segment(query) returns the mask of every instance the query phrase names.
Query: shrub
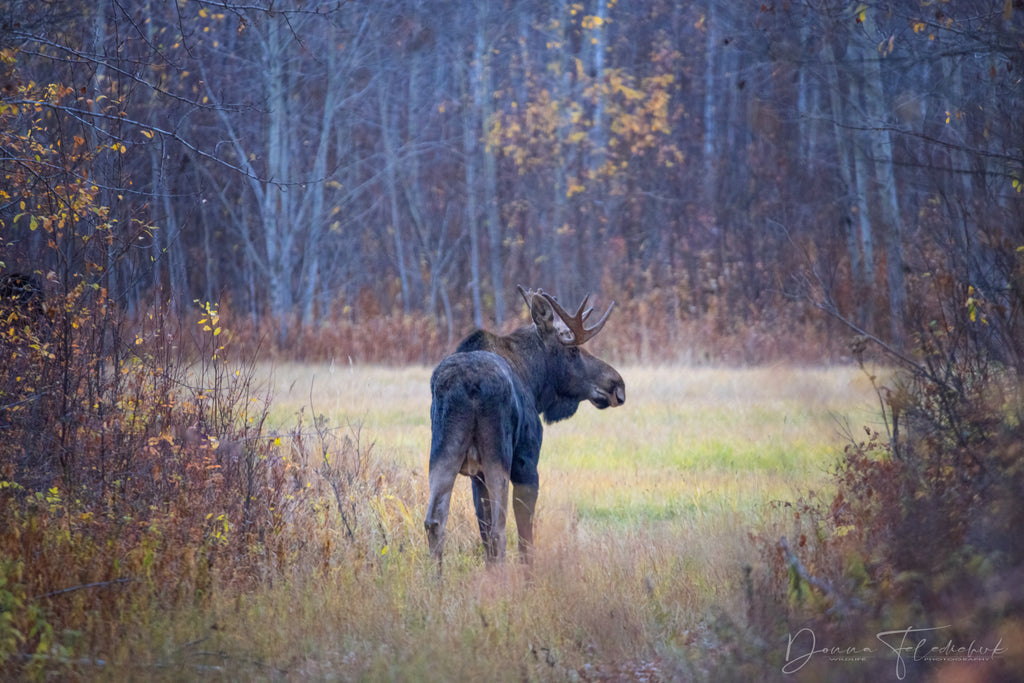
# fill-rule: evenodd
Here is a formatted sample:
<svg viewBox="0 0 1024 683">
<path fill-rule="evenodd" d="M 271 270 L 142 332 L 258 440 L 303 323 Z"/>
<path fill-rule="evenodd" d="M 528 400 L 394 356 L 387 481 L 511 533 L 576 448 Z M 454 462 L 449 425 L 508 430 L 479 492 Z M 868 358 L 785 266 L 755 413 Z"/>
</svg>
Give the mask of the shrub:
<svg viewBox="0 0 1024 683">
<path fill-rule="evenodd" d="M 301 412 L 290 429 L 271 433 L 266 426 L 270 397 L 253 383 L 254 364 L 231 361 L 229 338 L 215 306 L 203 303 L 191 326 L 169 326 L 169 316 L 149 313 L 132 328 L 116 314 L 100 318 L 111 341 L 99 343 L 95 299 L 90 307 L 54 302 L 71 323 L 47 328 L 45 341 L 32 325 L 7 333 L 1 364 L 4 439 L 0 443 L 0 577 L 0 666 L 32 677 L 76 667 L 74 652 L 102 652 L 156 610 L 205 605 L 215 591 L 247 592 L 266 581 L 285 580 L 344 566 L 379 562 L 389 549 L 407 546 L 411 517 L 391 488 L 395 477 L 386 463 L 373 462 L 357 428 L 333 429 L 318 415 L 308 424 Z"/>
<path fill-rule="evenodd" d="M 873 649 L 863 662 L 842 664 L 820 656 L 802 673 L 856 681 L 868 675 L 890 675 L 895 662 L 918 674 L 961 664 L 954 649 L 976 643 L 975 674 L 992 680 L 1024 666 L 1019 649 L 1008 649 L 1004 634 L 1017 632 L 1024 616 L 1024 544 L 1020 536 L 1024 514 L 1019 502 L 1024 485 L 1024 396 L 1015 371 L 979 352 L 963 354 L 960 346 L 921 345 L 922 363 L 896 373 L 887 384 L 874 380 L 886 420 L 884 433 L 870 429 L 847 445 L 834 471 L 835 492 L 775 505 L 788 519 L 778 527 L 753 534 L 763 554 L 762 570 L 752 582 L 750 624 L 777 638 L 762 654 L 776 666 L 785 666 L 785 645 L 797 633 L 816 633 L 818 643 Z M 909 647 L 924 639 L 926 648 L 948 646 L 929 657 L 896 657 L 878 634 L 910 627 L 921 629 Z"/>
</svg>

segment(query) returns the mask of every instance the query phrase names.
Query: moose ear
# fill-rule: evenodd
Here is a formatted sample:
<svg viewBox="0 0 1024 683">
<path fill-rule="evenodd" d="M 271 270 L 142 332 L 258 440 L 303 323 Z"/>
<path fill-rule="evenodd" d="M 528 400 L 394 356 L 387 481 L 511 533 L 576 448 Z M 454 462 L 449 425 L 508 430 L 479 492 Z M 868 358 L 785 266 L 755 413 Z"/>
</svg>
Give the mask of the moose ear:
<svg viewBox="0 0 1024 683">
<path fill-rule="evenodd" d="M 530 310 L 532 318 L 541 336 L 546 337 L 555 336 L 562 344 L 571 344 L 574 335 L 561 318 L 556 315 L 547 295 L 541 290 L 528 290 L 519 285 L 516 286 Z"/>
<path fill-rule="evenodd" d="M 517 285 L 518 290 L 530 311 L 532 319 L 542 333 L 550 330 L 555 317 L 553 309 L 542 294 L 542 290 L 525 289 L 521 285 Z"/>
<path fill-rule="evenodd" d="M 545 298 L 541 295 L 541 291 L 524 290 L 520 287 L 520 291 L 530 310 L 531 317 L 538 328 L 543 333 L 551 330 L 555 317 L 553 309 Z"/>
</svg>

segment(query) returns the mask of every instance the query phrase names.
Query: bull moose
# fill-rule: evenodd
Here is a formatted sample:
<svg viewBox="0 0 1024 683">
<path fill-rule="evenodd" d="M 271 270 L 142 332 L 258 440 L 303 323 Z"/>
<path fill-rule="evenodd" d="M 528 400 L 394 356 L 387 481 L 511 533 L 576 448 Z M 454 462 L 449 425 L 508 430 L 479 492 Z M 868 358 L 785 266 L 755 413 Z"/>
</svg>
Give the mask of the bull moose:
<svg viewBox="0 0 1024 683">
<path fill-rule="evenodd" d="M 475 510 L 488 566 L 505 560 L 508 486 L 513 485 L 513 508 L 518 532 L 520 559 L 529 562 L 533 541 L 533 516 L 539 488 L 538 463 L 542 439 L 541 414 L 547 424 L 571 417 L 585 399 L 601 410 L 625 402 L 625 382 L 614 368 L 580 347 L 603 328 L 614 302 L 596 324 L 588 328 L 584 324 L 593 309 L 586 308 L 589 294 L 574 315 L 569 315 L 550 294 L 518 287 L 534 321 L 504 337 L 480 329 L 473 332 L 432 372 L 431 439 L 429 462 L 430 495 L 425 521 L 429 548 L 440 569 L 452 489 L 458 473 L 471 477 Z"/>
</svg>

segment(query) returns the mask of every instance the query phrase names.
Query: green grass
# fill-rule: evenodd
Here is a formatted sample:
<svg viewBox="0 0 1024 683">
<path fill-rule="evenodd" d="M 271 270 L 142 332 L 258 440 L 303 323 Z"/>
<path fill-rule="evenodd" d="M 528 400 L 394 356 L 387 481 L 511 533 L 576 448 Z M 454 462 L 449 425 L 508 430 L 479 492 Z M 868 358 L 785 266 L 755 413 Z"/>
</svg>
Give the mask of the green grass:
<svg viewBox="0 0 1024 683">
<path fill-rule="evenodd" d="M 373 504 L 381 507 L 358 550 L 315 559 L 296 550 L 286 572 L 269 575 L 253 593 L 219 589 L 190 612 L 154 613 L 105 655 L 110 663 L 100 672 L 126 678 L 313 679 L 350 680 L 564 680 L 580 675 L 629 679 L 645 667 L 656 667 L 663 678 L 711 675 L 702 668 L 702 648 L 715 648 L 708 617 L 719 612 L 744 618 L 743 566 L 759 561 L 748 532 L 770 522 L 766 503 L 829 486 L 828 471 L 842 445 L 836 415 L 859 425 L 873 420 L 874 397 L 867 379 L 857 369 L 712 369 L 626 367 L 627 401 L 623 407 L 599 411 L 585 404 L 573 419 L 546 427 L 540 469 L 536 565 L 528 580 L 516 562 L 497 572 L 484 569 L 467 479 L 461 477 L 454 494 L 443 580 L 437 582 L 426 552 L 421 523 L 427 497 L 427 451 L 429 444 L 429 370 L 286 365 L 266 370 L 267 386 L 273 397 L 272 421 L 282 430 L 292 429 L 300 411 L 307 429 L 319 414 L 335 432 L 355 437 L 383 469 L 376 482 Z M 316 518 L 296 520 L 296 535 L 325 535 L 339 547 L 347 543 L 332 502 L 316 507 Z M 509 522 L 510 558 L 515 559 L 513 522 Z"/>
</svg>

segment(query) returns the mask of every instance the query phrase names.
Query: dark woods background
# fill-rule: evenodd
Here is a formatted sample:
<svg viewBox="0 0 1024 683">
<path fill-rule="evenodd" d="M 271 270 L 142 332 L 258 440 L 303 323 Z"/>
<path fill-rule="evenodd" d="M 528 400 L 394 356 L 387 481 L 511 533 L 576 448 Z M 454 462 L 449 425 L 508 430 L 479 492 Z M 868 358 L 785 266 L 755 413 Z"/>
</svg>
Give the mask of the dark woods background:
<svg viewBox="0 0 1024 683">
<path fill-rule="evenodd" d="M 5 5 L 0 31 L 4 184 L 0 192 L 4 273 L 32 273 L 51 295 L 97 285 L 112 304 L 136 318 L 160 306 L 165 317 L 198 314 L 194 300 L 219 302 L 236 333 L 292 357 L 433 362 L 473 325 L 500 326 L 522 315 L 514 284 L 544 287 L 572 305 L 589 290 L 620 306 L 604 343 L 626 358 L 697 360 L 835 359 L 846 353 L 847 329 L 825 310 L 901 349 L 912 346 L 917 329 L 973 308 L 986 318 L 985 338 L 1015 335 L 1024 238 L 1021 131 L 1024 14 L 1014 3 L 680 2 L 404 2 L 276 3 L 266 8 L 231 2 L 16 2 Z"/>
</svg>

